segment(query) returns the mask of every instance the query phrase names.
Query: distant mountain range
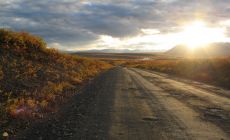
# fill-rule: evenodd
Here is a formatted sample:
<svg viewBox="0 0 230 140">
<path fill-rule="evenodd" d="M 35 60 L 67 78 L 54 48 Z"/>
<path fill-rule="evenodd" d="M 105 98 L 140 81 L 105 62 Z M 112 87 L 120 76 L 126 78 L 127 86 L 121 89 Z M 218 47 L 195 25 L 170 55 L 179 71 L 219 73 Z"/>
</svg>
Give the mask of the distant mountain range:
<svg viewBox="0 0 230 140">
<path fill-rule="evenodd" d="M 206 46 L 203 46 L 192 49 L 188 47 L 182 45 L 178 45 L 169 50 L 163 53 L 166 55 L 178 57 L 217 57 L 226 56 L 230 56 L 230 43 L 214 43 Z M 133 50 L 129 49 L 104 49 L 100 50 L 96 49 L 91 49 L 93 50 L 89 50 L 70 52 L 65 52 L 68 53 L 76 54 L 83 53 L 123 53 L 133 53 L 131 54 L 140 53 L 158 53 L 163 51 L 157 51 L 151 50 L 153 51 L 137 49 Z"/>
<path fill-rule="evenodd" d="M 184 57 L 217 57 L 226 56 L 230 56 L 230 43 L 215 43 L 213 44 L 196 48 L 192 49 L 188 47 L 181 45 L 176 46 L 165 53 L 165 54 L 173 56 Z"/>
<path fill-rule="evenodd" d="M 125 49 L 102 49 L 100 50 L 94 49 L 91 50 L 79 51 L 80 52 L 95 53 L 130 53 L 139 52 L 139 50 L 135 50 Z"/>
<path fill-rule="evenodd" d="M 94 49 L 90 50 L 86 50 L 74 52 L 72 53 L 150 53 L 161 52 L 156 50 L 155 51 L 153 50 L 150 51 L 148 50 L 134 49 L 136 50 L 126 49 L 103 49 L 99 50 L 97 49 Z"/>
</svg>

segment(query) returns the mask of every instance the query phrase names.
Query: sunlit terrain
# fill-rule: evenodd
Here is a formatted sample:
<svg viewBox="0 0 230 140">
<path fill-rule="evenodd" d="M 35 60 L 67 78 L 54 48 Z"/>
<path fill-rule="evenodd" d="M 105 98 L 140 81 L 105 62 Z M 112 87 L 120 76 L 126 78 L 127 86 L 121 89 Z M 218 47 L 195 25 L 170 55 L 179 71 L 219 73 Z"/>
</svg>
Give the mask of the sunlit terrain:
<svg viewBox="0 0 230 140">
<path fill-rule="evenodd" d="M 154 140 L 230 140 L 230 17 L 229 11 L 230 0 L 39 0 L 35 1 L 21 0 L 0 0 L 0 140 Z"/>
</svg>

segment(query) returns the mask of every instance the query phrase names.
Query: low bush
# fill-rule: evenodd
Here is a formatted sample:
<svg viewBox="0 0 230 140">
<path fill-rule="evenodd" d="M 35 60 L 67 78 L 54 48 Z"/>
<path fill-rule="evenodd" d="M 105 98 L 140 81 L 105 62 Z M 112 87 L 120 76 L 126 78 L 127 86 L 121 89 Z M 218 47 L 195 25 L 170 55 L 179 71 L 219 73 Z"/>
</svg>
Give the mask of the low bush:
<svg viewBox="0 0 230 140">
<path fill-rule="evenodd" d="M 0 133 L 8 125 L 13 123 L 12 119 L 18 119 L 18 118 L 26 120 L 41 117 L 45 113 L 53 112 L 60 103 L 64 102 L 66 98 L 76 94 L 81 84 L 93 77 L 100 72 L 104 70 L 108 69 L 112 66 L 105 62 L 82 58 L 78 56 L 63 54 L 56 50 L 47 48 L 45 42 L 40 37 L 24 32 L 15 32 L 10 30 L 0 29 L 0 110 L 1 114 L 0 119 Z"/>
<path fill-rule="evenodd" d="M 230 58 L 212 58 L 208 59 L 189 59 L 169 60 L 161 60 L 141 61 L 134 61 L 126 62 L 125 64 L 126 66 L 139 68 L 157 71 L 166 73 L 171 74 L 182 77 L 199 81 L 219 86 L 230 89 Z"/>
</svg>

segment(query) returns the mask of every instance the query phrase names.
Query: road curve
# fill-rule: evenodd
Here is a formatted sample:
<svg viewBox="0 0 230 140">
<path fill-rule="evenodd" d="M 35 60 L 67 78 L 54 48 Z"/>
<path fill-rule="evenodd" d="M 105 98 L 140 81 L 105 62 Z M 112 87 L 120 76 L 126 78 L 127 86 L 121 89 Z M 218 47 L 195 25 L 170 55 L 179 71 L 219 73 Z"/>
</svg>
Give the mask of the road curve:
<svg viewBox="0 0 230 140">
<path fill-rule="evenodd" d="M 97 78 L 83 90 L 81 94 L 72 99 L 63 109 L 63 111 L 51 119 L 41 122 L 20 135 L 17 139 L 60 139 L 83 140 L 170 140 L 226 140 L 230 139 L 230 91 L 222 89 L 216 88 L 219 91 L 210 90 L 208 85 L 202 84 L 196 85 L 176 79 L 166 75 L 138 69 L 133 69 L 118 67 L 103 74 Z"/>
</svg>

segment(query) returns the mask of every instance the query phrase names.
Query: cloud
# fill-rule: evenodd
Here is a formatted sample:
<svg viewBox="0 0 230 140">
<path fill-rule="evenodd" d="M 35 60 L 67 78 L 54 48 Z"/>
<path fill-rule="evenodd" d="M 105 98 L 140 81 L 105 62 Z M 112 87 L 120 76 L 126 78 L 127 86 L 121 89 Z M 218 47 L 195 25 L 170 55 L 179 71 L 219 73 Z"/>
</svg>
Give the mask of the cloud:
<svg viewBox="0 0 230 140">
<path fill-rule="evenodd" d="M 138 38 L 142 33 L 149 34 L 153 33 L 164 34 L 179 32 L 182 24 L 198 19 L 203 19 L 213 26 L 217 25 L 222 21 L 226 21 L 230 19 L 229 15 L 230 9 L 228 6 L 230 4 L 229 0 L 206 0 L 202 1 L 198 0 L 191 1 L 191 0 L 116 0 L 43 0 L 36 1 L 24 0 L 10 0 L 6 1 L 0 0 L 0 27 L 9 27 L 18 31 L 23 30 L 44 37 L 50 46 L 64 49 L 91 48 L 89 47 L 101 48 L 101 46 L 106 47 L 110 45 L 101 43 L 102 36 L 107 36 L 120 40 L 127 40 L 131 38 Z M 157 45 L 154 48 L 158 47 L 157 42 L 152 41 L 149 44 L 140 40 L 140 42 L 135 44 L 138 46 L 152 46 Z M 129 47 L 136 47 L 134 46 L 127 46 L 122 43 L 123 46 L 118 46 L 119 42 L 116 47 L 118 48 Z"/>
</svg>

